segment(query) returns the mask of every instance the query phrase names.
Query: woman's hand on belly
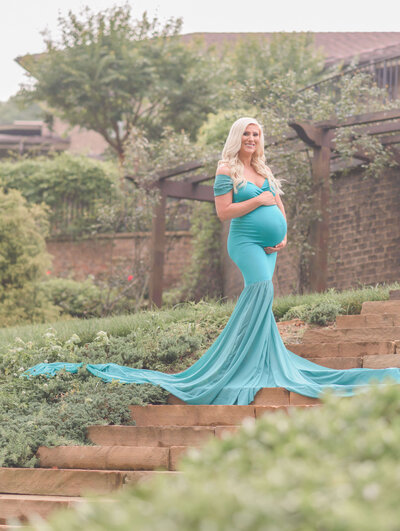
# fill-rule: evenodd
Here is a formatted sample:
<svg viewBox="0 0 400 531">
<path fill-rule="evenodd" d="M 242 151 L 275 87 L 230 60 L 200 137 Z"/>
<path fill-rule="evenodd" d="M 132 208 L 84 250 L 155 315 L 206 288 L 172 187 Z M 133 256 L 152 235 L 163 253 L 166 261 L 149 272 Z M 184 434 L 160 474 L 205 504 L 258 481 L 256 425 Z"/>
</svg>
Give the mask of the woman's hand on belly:
<svg viewBox="0 0 400 531">
<path fill-rule="evenodd" d="M 269 191 L 265 191 L 263 192 L 262 192 L 257 196 L 260 202 L 260 205 L 267 206 L 272 206 L 277 204 L 275 196 L 270 192 Z"/>
<path fill-rule="evenodd" d="M 280 243 L 273 247 L 265 247 L 264 249 L 267 254 L 271 254 L 275 252 L 277 252 L 281 250 L 286 246 L 287 242 L 287 236 L 285 235 L 284 239 Z"/>
</svg>

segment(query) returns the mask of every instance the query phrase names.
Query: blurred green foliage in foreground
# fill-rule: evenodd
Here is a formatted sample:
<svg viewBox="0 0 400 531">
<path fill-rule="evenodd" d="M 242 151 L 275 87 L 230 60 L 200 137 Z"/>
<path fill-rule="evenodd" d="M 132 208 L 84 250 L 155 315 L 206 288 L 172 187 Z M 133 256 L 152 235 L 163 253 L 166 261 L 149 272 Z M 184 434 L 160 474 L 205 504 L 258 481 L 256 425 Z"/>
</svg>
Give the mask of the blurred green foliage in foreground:
<svg viewBox="0 0 400 531">
<path fill-rule="evenodd" d="M 75 511 L 55 515 L 48 525 L 35 528 L 56 531 L 95 531 L 108 530 L 121 531 L 161 529 L 171 531 L 235 530 L 270 531 L 301 530 L 354 531 L 385 529 L 390 530 L 398 529 L 399 513 L 398 495 L 400 484 L 400 388 L 397 384 L 371 388 L 349 399 L 326 395 L 323 407 L 291 412 L 289 416 L 282 412 L 271 413 L 256 422 L 245 422 L 239 433 L 221 440 L 214 440 L 201 450 L 192 450 L 181 464 L 182 475 L 170 477 L 159 477 L 119 493 L 108 503 L 100 500 L 79 505 Z"/>
</svg>

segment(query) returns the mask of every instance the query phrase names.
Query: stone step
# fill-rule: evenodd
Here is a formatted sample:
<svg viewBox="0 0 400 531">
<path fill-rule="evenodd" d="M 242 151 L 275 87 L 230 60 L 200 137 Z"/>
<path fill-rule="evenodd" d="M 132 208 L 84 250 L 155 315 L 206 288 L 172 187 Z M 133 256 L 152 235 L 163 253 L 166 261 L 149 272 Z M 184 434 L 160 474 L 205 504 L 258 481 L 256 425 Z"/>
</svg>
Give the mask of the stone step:
<svg viewBox="0 0 400 531">
<path fill-rule="evenodd" d="M 214 427 L 205 427 L 201 426 L 197 427 L 155 426 L 142 427 L 130 426 L 102 426 L 97 425 L 88 427 L 88 436 L 91 441 L 98 445 L 105 446 L 138 446 L 159 447 L 182 446 L 195 446 L 199 445 L 210 437 L 214 435 Z"/>
<path fill-rule="evenodd" d="M 367 328 L 353 328 L 347 329 L 343 328 L 337 329 L 306 330 L 303 337 L 303 343 L 309 343 L 348 342 L 373 341 L 371 342 L 384 341 L 391 341 L 400 340 L 400 326 L 389 326 L 391 327 Z"/>
<path fill-rule="evenodd" d="M 91 493 L 104 494 L 117 490 L 126 484 L 139 481 L 145 479 L 151 475 L 170 472 L 140 471 L 118 471 L 66 469 L 14 468 L 0 468 L 0 492 L 6 494 L 29 494 L 51 496 L 80 496 Z"/>
<path fill-rule="evenodd" d="M 140 447 L 118 446 L 59 446 L 50 448 L 46 447 L 40 447 L 37 454 L 40 460 L 40 468 L 47 468 L 57 467 L 60 469 L 80 469 L 103 470 L 153 470 L 162 468 L 168 470 L 169 466 L 169 449 L 161 447 Z"/>
<path fill-rule="evenodd" d="M 397 352 L 397 354 L 378 356 L 365 356 L 363 359 L 363 368 L 371 368 L 376 369 L 387 368 L 400 367 L 400 356 Z"/>
<path fill-rule="evenodd" d="M 396 353 L 396 345 L 394 341 L 362 341 L 350 342 L 311 343 L 291 344 L 287 344 L 286 348 L 290 351 L 307 358 L 312 358 L 315 362 L 315 358 L 331 358 L 335 357 L 352 358 L 361 358 L 365 356 L 378 355 L 388 355 Z"/>
<path fill-rule="evenodd" d="M 246 417 L 254 417 L 254 406 L 200 405 L 196 406 L 190 405 L 148 405 L 146 406 L 130 406 L 131 414 L 136 423 L 136 426 L 216 426 L 240 424 Z"/>
<path fill-rule="evenodd" d="M 334 369 L 343 370 L 354 368 L 358 368 L 362 367 L 363 358 L 359 357 L 319 357 L 313 358 L 309 357 L 308 360 L 321 366 Z"/>
<path fill-rule="evenodd" d="M 400 314 L 400 300 L 388 300 L 384 301 L 367 301 L 362 304 L 361 314 L 372 314 L 393 313 Z"/>
<path fill-rule="evenodd" d="M 374 355 L 355 358 L 328 358 L 330 357 L 322 358 L 307 358 L 311 361 L 320 365 L 331 368 L 336 369 L 366 368 L 374 368 L 378 369 L 383 368 L 387 368 L 400 367 L 400 354 L 392 354 L 390 355 Z"/>
<path fill-rule="evenodd" d="M 174 471 L 178 468 L 180 460 L 190 449 L 192 447 L 182 446 L 172 446 L 174 447 L 170 447 L 170 459 L 169 468 Z M 232 427 L 236 429 L 238 428 L 236 427 Z"/>
<path fill-rule="evenodd" d="M 292 403 L 290 400 L 290 392 L 283 388 L 262 388 L 257 392 L 253 401 L 251 405 L 281 406 L 291 405 Z M 186 404 L 184 402 L 173 395 L 169 395 L 168 402 L 169 404 L 173 405 L 177 404 L 182 405 Z M 191 407 L 204 407 L 202 406 L 188 406 Z M 297 392 L 292 394 L 297 396 Z M 292 399 L 296 401 L 296 396 Z M 293 405 L 298 405 L 295 401 Z M 310 404 L 313 403 L 311 398 Z M 302 405 L 307 403 L 303 402 L 302 401 Z M 237 405 L 232 407 L 238 407 Z M 223 407 L 228 407 L 226 406 L 220 406 Z"/>
<path fill-rule="evenodd" d="M 391 290 L 389 293 L 389 299 L 392 300 L 400 300 L 400 289 L 395 289 L 397 290 Z"/>
<path fill-rule="evenodd" d="M 77 497 L 61 496 L 52 495 L 52 496 L 17 494 L 0 494 L 0 522 L 4 523 L 10 519 L 17 519 L 25 521 L 34 515 L 38 515 L 43 518 L 48 518 L 52 512 L 59 509 L 72 507 L 82 502 L 82 498 Z"/>
<path fill-rule="evenodd" d="M 211 437 L 216 436 L 223 432 L 225 427 L 229 430 L 233 427 L 228 425 L 213 426 L 107 426 L 94 425 L 88 428 L 88 438 L 98 446 L 155 447 L 191 446 L 199 446 Z M 302 407 L 318 404 L 319 400 L 292 393 L 282 388 L 271 389 L 265 388 L 258 392 L 252 407 L 254 413 L 248 418 L 256 418 L 261 410 L 265 412 L 287 411 L 297 406 Z M 179 407 L 194 408 L 201 408 L 205 406 L 186 405 Z M 218 408 L 226 407 L 230 408 L 233 406 L 217 406 Z M 151 406 L 164 408 L 164 406 Z M 175 406 L 165 406 L 170 408 Z M 145 408 L 149 406 L 140 406 Z"/>
<path fill-rule="evenodd" d="M 370 327 L 375 328 L 379 326 L 385 326 L 383 327 L 394 326 L 400 327 L 400 314 L 390 313 L 383 313 L 381 314 L 371 314 L 349 315 L 337 316 L 336 320 L 336 324 L 337 328 L 365 328 Z"/>
</svg>

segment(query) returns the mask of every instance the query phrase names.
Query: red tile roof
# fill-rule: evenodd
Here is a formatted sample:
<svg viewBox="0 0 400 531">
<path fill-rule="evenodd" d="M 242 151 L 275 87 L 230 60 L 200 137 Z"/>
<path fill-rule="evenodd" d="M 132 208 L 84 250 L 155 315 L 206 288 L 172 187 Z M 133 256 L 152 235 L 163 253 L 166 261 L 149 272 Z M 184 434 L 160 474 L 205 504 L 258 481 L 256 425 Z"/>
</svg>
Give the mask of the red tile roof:
<svg viewBox="0 0 400 531">
<path fill-rule="evenodd" d="M 360 60 L 368 60 L 378 58 L 400 55 L 400 32 L 309 32 L 314 35 L 316 48 L 322 49 L 326 57 L 327 63 L 350 60 L 355 56 L 359 56 Z M 198 37 L 203 37 L 207 45 L 215 45 L 220 46 L 224 44 L 234 43 L 244 37 L 253 36 L 268 40 L 275 34 L 270 32 L 268 33 L 196 33 L 186 34 L 181 37 L 186 41 L 190 41 Z"/>
</svg>

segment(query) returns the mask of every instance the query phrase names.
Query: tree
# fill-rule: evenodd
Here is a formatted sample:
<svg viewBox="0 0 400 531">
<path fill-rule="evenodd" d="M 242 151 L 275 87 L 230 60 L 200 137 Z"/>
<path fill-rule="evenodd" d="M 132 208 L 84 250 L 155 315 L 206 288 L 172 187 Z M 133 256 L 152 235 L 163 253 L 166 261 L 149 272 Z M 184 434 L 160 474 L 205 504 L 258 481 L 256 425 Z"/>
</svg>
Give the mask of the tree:
<svg viewBox="0 0 400 531">
<path fill-rule="evenodd" d="M 60 41 L 56 42 L 49 35 L 45 35 L 46 53 L 39 56 L 27 56 L 21 59 L 22 63 L 36 80 L 31 87 L 25 87 L 22 94 L 27 98 L 45 102 L 70 124 L 82 126 L 100 133 L 118 155 L 119 159 L 123 161 L 124 145 L 133 126 L 141 128 L 150 140 L 159 136 L 164 126 L 168 125 L 178 131 L 184 128 L 193 138 L 207 114 L 215 109 L 217 93 L 213 80 L 218 68 L 213 68 L 213 58 L 204 56 L 199 45 L 184 45 L 179 35 L 182 20 L 173 18 L 162 27 L 157 19 L 149 20 L 145 11 L 140 20 L 133 20 L 130 5 L 124 4 L 95 14 L 86 7 L 78 17 L 70 11 L 66 17 L 59 17 Z"/>
<path fill-rule="evenodd" d="M 10 124 L 16 120 L 43 120 L 43 111 L 36 102 L 32 102 L 27 106 L 22 104 L 16 96 L 12 96 L 5 102 L 0 102 L 0 124 Z"/>
<path fill-rule="evenodd" d="M 271 83 L 283 78 L 288 72 L 292 73 L 295 79 L 295 83 L 298 89 L 317 81 L 324 69 L 324 58 L 322 53 L 315 48 L 313 37 L 312 33 L 276 33 L 269 41 L 255 37 L 247 37 L 239 41 L 231 55 L 231 66 L 233 70 L 233 86 L 239 89 L 240 97 L 248 104 L 263 107 L 270 91 Z"/>
</svg>

